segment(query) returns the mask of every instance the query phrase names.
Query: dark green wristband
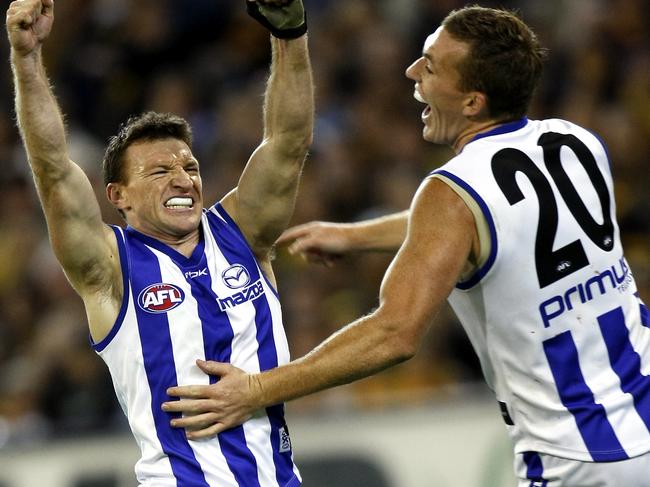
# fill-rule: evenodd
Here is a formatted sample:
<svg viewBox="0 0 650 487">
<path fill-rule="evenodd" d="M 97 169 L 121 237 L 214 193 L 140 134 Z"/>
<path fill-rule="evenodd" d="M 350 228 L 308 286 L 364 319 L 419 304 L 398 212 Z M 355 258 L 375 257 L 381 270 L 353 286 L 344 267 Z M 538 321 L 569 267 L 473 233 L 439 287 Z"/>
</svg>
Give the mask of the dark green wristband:
<svg viewBox="0 0 650 487">
<path fill-rule="evenodd" d="M 269 30 L 272 35 L 281 39 L 294 39 L 301 36 L 307 32 L 307 25 L 306 14 L 300 0 L 295 0 L 287 6 L 281 7 L 260 6 L 257 1 L 246 0 L 248 14 Z"/>
</svg>

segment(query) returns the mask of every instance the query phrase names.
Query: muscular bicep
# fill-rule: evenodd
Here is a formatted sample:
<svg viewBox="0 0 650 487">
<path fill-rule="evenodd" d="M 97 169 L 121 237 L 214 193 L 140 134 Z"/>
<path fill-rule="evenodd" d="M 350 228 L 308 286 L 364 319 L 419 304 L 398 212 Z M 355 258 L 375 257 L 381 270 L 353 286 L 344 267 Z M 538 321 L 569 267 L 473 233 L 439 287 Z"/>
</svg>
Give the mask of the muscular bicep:
<svg viewBox="0 0 650 487">
<path fill-rule="evenodd" d="M 299 178 L 305 156 L 304 153 L 297 155 L 285 151 L 274 142 L 267 140 L 260 145 L 251 156 L 240 178 L 237 188 L 222 200 L 222 204 L 237 223 L 255 252 L 259 255 L 268 251 L 288 224 L 293 214 Z"/>
<path fill-rule="evenodd" d="M 406 239 L 388 270 L 381 287 L 380 300 L 382 312 L 395 315 L 404 314 L 405 332 L 410 333 L 413 343 L 417 343 L 430 324 L 433 318 L 455 286 L 470 256 L 477 237 L 473 216 L 463 201 L 443 182 L 432 180 L 426 180 L 418 191 L 412 205 Z"/>
<path fill-rule="evenodd" d="M 91 287 L 96 290 L 102 286 L 102 280 L 106 286 L 112 278 L 116 268 L 111 261 L 116 254 L 117 247 L 111 230 L 102 221 L 100 208 L 90 182 L 84 172 L 71 160 L 65 171 L 56 178 L 41 176 L 36 178 L 38 190 L 48 227 L 48 231 L 54 252 L 70 281 L 77 291 L 83 295 L 86 288 Z"/>
</svg>

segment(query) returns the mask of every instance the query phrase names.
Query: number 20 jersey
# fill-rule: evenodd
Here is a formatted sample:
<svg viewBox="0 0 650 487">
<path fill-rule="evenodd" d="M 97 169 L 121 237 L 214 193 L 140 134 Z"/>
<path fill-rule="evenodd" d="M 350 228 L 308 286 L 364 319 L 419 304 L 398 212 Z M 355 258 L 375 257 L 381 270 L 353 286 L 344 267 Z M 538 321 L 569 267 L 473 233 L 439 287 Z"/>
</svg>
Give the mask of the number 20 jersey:
<svg viewBox="0 0 650 487">
<path fill-rule="evenodd" d="M 624 257 L 617 226 L 611 169 L 605 147 L 595 135 L 577 125 L 558 119 L 535 121 L 524 118 L 475 137 L 457 156 L 431 174 L 449 183 L 487 224 L 481 247 L 489 252 L 474 274 L 458 283 L 449 300 L 466 331 L 480 359 L 486 380 L 498 398 L 516 453 L 539 452 L 582 461 L 617 461 L 650 451 L 650 321 L 647 307 L 641 301 L 631 272 Z"/>
</svg>

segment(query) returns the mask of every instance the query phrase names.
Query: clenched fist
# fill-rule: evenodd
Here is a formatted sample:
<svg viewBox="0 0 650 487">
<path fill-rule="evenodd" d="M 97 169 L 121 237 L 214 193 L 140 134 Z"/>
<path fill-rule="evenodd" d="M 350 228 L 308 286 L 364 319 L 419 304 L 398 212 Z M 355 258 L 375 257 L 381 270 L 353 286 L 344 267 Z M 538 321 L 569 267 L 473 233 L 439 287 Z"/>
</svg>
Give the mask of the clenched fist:
<svg viewBox="0 0 650 487">
<path fill-rule="evenodd" d="M 15 54 L 26 56 L 36 50 L 49 35 L 52 27 L 54 16 L 54 0 L 16 0 L 11 3 L 7 11 L 6 18 L 6 25 L 10 44 Z"/>
</svg>

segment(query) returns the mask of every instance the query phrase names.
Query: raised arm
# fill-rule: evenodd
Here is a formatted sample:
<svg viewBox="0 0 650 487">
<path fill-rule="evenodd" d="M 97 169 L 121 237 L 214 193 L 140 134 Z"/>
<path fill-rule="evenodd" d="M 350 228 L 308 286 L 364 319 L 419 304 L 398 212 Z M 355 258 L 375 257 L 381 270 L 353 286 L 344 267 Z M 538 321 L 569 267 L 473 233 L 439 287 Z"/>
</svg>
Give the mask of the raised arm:
<svg viewBox="0 0 650 487">
<path fill-rule="evenodd" d="M 363 252 L 396 252 L 402 244 L 406 236 L 409 210 L 355 223 L 335 223 L 316 221 L 300 225 L 287 229 L 276 242 L 279 245 L 289 244 L 288 250 L 293 255 L 300 255 L 308 261 L 323 264 L 330 266 L 344 254 Z"/>
<path fill-rule="evenodd" d="M 272 64 L 264 101 L 264 138 L 249 160 L 241 176 L 237 188 L 221 201 L 224 206 L 238 224 L 259 259 L 265 259 L 278 236 L 286 227 L 293 213 L 299 178 L 312 138 L 314 109 L 312 73 L 308 54 L 307 35 L 303 34 L 296 38 L 278 38 L 283 33 L 272 30 L 271 42 L 272 50 Z M 299 21 L 304 22 L 304 13 L 300 0 L 287 1 L 285 7 L 274 7 L 278 9 L 290 9 L 287 14 L 296 15 L 294 11 L 298 6 Z M 275 12 L 271 6 L 273 0 L 260 0 L 248 4 L 269 4 L 268 11 Z M 277 15 L 284 14 L 282 10 Z"/>
<path fill-rule="evenodd" d="M 106 282 L 114 273 L 115 267 L 109 265 L 115 247 L 108 228 L 102 223 L 100 209 L 90 183 L 83 171 L 68 156 L 63 118 L 50 86 L 42 60 L 42 45 L 51 32 L 54 16 L 54 0 L 23 0 L 13 2 L 7 11 L 6 23 L 11 49 L 11 64 L 14 76 L 15 92 L 15 107 L 20 131 L 48 225 L 49 234 L 54 251 L 72 284 L 82 297 L 106 288 Z"/>
</svg>

